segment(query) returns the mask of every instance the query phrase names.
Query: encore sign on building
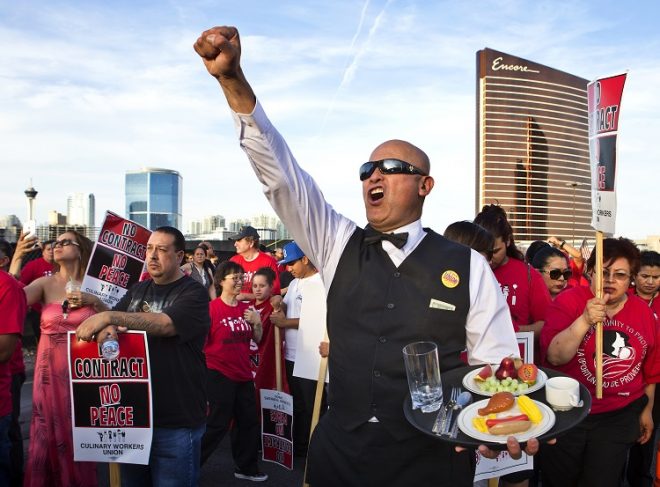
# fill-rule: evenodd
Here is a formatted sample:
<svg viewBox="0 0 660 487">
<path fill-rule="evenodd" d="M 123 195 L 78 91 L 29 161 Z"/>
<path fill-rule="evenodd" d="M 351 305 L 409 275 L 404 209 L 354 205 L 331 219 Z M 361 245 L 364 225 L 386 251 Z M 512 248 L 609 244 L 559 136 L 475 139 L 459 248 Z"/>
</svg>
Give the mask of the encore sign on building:
<svg viewBox="0 0 660 487">
<path fill-rule="evenodd" d="M 588 135 L 587 89 L 588 80 L 523 58 L 486 48 L 477 53 L 477 120 L 476 213 L 487 204 L 498 204 L 506 210 L 517 241 L 545 240 L 550 236 L 572 237 L 580 240 L 593 234 L 589 221 L 591 216 L 590 169 Z"/>
</svg>

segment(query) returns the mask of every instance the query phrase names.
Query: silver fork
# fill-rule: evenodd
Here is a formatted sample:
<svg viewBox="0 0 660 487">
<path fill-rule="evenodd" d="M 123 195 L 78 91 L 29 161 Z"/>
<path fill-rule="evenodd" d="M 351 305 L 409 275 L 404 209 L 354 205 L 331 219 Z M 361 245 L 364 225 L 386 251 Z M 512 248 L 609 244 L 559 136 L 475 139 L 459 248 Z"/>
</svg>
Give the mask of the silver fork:
<svg viewBox="0 0 660 487">
<path fill-rule="evenodd" d="M 448 410 L 445 420 L 439 434 L 444 435 L 448 434 L 449 427 L 450 427 L 454 412 L 456 408 L 458 396 L 460 395 L 461 389 L 458 387 L 452 387 L 450 402 L 450 407 Z"/>
<path fill-rule="evenodd" d="M 433 426 L 432 432 L 436 434 L 441 434 L 444 430 L 447 424 L 448 419 L 452 416 L 449 416 L 452 412 L 459 394 L 459 388 L 453 387 L 451 391 L 450 397 L 449 401 L 445 404 L 439 413 Z"/>
</svg>

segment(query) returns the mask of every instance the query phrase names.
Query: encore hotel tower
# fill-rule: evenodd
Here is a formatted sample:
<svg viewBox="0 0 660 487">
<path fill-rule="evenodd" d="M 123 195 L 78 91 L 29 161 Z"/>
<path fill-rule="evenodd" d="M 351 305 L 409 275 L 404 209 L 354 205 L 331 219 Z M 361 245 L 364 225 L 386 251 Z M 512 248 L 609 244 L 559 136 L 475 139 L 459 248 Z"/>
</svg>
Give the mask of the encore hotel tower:
<svg viewBox="0 0 660 487">
<path fill-rule="evenodd" d="M 587 80 L 520 58 L 486 48 L 477 52 L 477 168 L 476 209 L 478 213 L 485 204 L 500 204 L 507 212 L 517 241 L 526 242 L 557 236 L 579 246 L 582 239 L 591 237 L 594 232 L 590 225 L 591 217 L 591 185 L 588 138 L 588 121 L 586 92 Z"/>
</svg>

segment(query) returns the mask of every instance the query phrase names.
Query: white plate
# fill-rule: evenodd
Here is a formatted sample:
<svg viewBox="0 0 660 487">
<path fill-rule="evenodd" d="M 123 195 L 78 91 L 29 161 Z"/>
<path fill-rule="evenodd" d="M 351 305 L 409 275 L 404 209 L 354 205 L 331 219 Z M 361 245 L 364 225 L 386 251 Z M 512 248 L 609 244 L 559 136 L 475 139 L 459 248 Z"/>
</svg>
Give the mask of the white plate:
<svg viewBox="0 0 660 487">
<path fill-rule="evenodd" d="M 478 415 L 477 410 L 486 406 L 490 399 L 484 399 L 468 406 L 462 410 L 457 420 L 459 429 L 465 434 L 477 440 L 493 443 L 506 443 L 508 435 L 493 435 L 479 431 L 472 425 L 472 419 Z M 548 406 L 535 400 L 534 402 L 543 414 L 543 418 L 540 423 L 532 425 L 530 429 L 524 432 L 513 435 L 521 442 L 526 441 L 531 438 L 540 436 L 548 431 L 554 426 L 555 420 L 555 414 Z M 511 409 L 497 414 L 497 417 L 502 417 L 523 414 L 518 407 L 517 402 Z"/>
<path fill-rule="evenodd" d="M 484 396 L 491 396 L 495 393 L 483 391 L 479 386 L 479 383 L 473 379 L 483 367 L 468 372 L 463 378 L 462 384 L 468 390 L 476 394 Z M 523 394 L 527 395 L 540 389 L 543 387 L 548 378 L 547 374 L 539 368 L 538 371 L 536 383 L 530 386 L 524 391 L 511 392 L 515 396 Z M 493 368 L 493 374 L 497 370 L 498 366 L 496 365 L 491 367 Z"/>
</svg>

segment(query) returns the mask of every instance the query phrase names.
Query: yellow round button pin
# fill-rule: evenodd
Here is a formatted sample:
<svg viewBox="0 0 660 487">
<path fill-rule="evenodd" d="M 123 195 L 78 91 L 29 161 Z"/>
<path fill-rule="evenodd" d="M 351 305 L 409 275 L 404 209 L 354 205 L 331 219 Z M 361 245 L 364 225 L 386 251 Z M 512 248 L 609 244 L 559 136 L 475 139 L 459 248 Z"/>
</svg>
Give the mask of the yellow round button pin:
<svg viewBox="0 0 660 487">
<path fill-rule="evenodd" d="M 451 270 L 447 270 L 442 274 L 441 278 L 442 284 L 449 288 L 454 288 L 460 283 L 460 279 L 458 275 L 455 271 Z"/>
</svg>

